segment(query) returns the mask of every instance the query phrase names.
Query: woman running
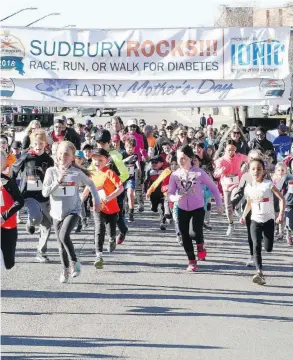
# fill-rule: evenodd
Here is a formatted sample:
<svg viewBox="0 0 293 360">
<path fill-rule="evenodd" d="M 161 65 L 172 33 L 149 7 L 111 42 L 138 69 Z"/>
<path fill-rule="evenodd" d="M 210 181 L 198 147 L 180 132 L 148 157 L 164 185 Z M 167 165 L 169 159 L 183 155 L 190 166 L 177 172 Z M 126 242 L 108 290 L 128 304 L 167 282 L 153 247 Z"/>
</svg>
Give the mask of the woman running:
<svg viewBox="0 0 293 360">
<path fill-rule="evenodd" d="M 76 148 L 70 141 L 63 141 L 59 143 L 56 156 L 57 158 L 57 164 L 53 167 L 49 168 L 46 172 L 42 192 L 44 197 L 50 196 L 51 211 L 50 213 L 53 219 L 53 223 L 57 238 L 62 267 L 63 267 L 59 282 L 64 283 L 68 282 L 69 276 L 76 277 L 80 274 L 80 267 L 70 235 L 77 223 L 81 212 L 81 202 L 79 194 L 79 188 L 80 184 L 84 184 L 90 188 L 94 201 L 95 212 L 100 210 L 100 202 L 98 193 L 92 180 L 88 178 L 83 169 L 83 171 L 74 164 Z"/>
<path fill-rule="evenodd" d="M 197 246 L 203 249 L 204 245 L 203 230 L 204 217 L 205 213 L 204 208 L 204 199 L 202 189 L 202 185 L 206 185 L 211 191 L 216 201 L 218 214 L 222 214 L 221 197 L 217 187 L 208 175 L 200 168 L 192 165 L 192 160 L 194 156 L 192 149 L 189 145 L 185 145 L 177 151 L 177 158 L 180 168 L 171 174 L 168 192 L 168 199 L 173 202 L 178 202 L 178 219 L 179 229 L 182 236 L 183 245 L 189 261 L 187 271 L 192 272 L 196 271 L 196 262 L 194 249 L 191 237 L 189 231 L 189 225 L 192 218 L 193 230 L 195 235 Z"/>
<path fill-rule="evenodd" d="M 12 179 L 6 176 L 3 172 L 6 166 L 6 153 L 1 149 L 1 171 L 0 194 L 1 218 L 1 249 L 4 261 L 5 268 L 10 269 L 14 267 L 15 261 L 15 252 L 17 240 L 17 212 L 24 206 L 24 202 L 23 198 L 15 181 Z"/>
<path fill-rule="evenodd" d="M 262 241 L 264 238 L 264 247 L 267 252 L 271 252 L 273 248 L 274 236 L 275 213 L 274 210 L 274 201 L 273 194 L 280 200 L 280 212 L 276 222 L 280 224 L 283 220 L 285 207 L 285 201 L 283 196 L 275 186 L 272 181 L 264 179 L 265 175 L 265 166 L 263 160 L 259 159 L 254 159 L 249 164 L 249 171 L 253 180 L 251 184 L 246 184 L 245 193 L 247 199 L 247 203 L 243 214 L 240 220 L 240 223 L 245 224 L 245 218 L 251 209 L 251 224 L 250 228 L 253 245 L 253 249 L 257 273 L 253 277 L 253 282 L 263 286 L 266 283 L 262 269 Z"/>
</svg>

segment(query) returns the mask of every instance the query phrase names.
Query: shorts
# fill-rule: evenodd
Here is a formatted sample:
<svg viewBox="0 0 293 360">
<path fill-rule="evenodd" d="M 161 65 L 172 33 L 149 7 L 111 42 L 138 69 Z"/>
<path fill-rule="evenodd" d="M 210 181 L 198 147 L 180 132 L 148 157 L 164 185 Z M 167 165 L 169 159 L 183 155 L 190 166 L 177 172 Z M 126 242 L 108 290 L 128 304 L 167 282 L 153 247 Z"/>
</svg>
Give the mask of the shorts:
<svg viewBox="0 0 293 360">
<path fill-rule="evenodd" d="M 125 189 L 131 189 L 135 190 L 135 177 L 128 179 L 125 183 Z"/>
<path fill-rule="evenodd" d="M 286 209 L 285 212 L 285 223 L 287 227 L 291 230 L 293 230 L 293 208 L 291 209 Z"/>
</svg>

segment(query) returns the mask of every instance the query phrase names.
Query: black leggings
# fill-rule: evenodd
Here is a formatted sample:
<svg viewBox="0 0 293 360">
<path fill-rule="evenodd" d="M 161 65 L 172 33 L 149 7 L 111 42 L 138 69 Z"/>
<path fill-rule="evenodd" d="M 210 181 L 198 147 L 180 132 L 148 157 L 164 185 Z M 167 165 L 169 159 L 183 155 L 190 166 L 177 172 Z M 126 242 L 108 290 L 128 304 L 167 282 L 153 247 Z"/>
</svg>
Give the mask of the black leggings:
<svg viewBox="0 0 293 360">
<path fill-rule="evenodd" d="M 117 220 L 118 216 L 117 213 L 113 214 L 106 214 L 102 212 L 94 212 L 95 237 L 95 244 L 96 252 L 97 254 L 103 252 L 103 246 L 105 238 L 106 230 L 106 224 L 108 224 L 110 237 L 112 241 L 115 240 L 116 234 L 116 228 Z"/>
<path fill-rule="evenodd" d="M 264 239 L 264 247 L 267 252 L 271 252 L 273 248 L 274 236 L 274 228 L 275 222 L 273 218 L 264 223 L 258 223 L 251 219 L 251 225 L 250 230 L 253 243 L 253 250 L 255 259 L 256 269 L 258 270 L 262 270 L 262 254 L 261 256 L 262 248 L 262 239 Z"/>
<path fill-rule="evenodd" d="M 6 269 L 10 269 L 14 267 L 15 263 L 15 254 L 17 239 L 17 228 L 10 229 L 6 229 L 1 227 L 1 249 L 3 254 L 3 258 Z"/>
<path fill-rule="evenodd" d="M 59 248 L 59 252 L 63 268 L 69 268 L 69 258 L 71 262 L 76 262 L 77 258 L 75 252 L 74 246 L 70 237 L 70 235 L 77 223 L 79 219 L 79 214 L 69 214 L 61 221 L 55 220 L 54 218 L 53 223 Z"/>
<path fill-rule="evenodd" d="M 253 243 L 251 235 L 251 228 L 250 230 L 251 224 L 251 211 L 247 214 L 246 219 L 246 223 L 248 238 L 248 242 L 250 250 L 250 254 L 252 257 L 254 253 L 253 250 Z"/>
<path fill-rule="evenodd" d="M 183 246 L 189 260 L 195 260 L 195 256 L 194 249 L 191 236 L 190 237 L 189 225 L 192 218 L 192 225 L 197 245 L 204 243 L 203 232 L 203 228 L 205 212 L 203 207 L 195 210 L 190 211 L 186 211 L 178 208 L 178 219 L 179 229 L 182 236 Z"/>
</svg>

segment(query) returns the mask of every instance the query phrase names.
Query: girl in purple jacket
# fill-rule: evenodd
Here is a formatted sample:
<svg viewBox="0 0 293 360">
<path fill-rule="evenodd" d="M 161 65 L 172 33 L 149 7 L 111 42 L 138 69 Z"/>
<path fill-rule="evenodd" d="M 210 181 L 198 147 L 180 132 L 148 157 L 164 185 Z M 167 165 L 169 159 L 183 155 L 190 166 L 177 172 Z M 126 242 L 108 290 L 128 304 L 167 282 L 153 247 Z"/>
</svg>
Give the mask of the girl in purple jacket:
<svg viewBox="0 0 293 360">
<path fill-rule="evenodd" d="M 217 187 L 209 176 L 201 168 L 192 165 L 192 159 L 194 156 L 192 149 L 189 145 L 185 145 L 177 150 L 177 160 L 180 168 L 171 174 L 168 192 L 168 199 L 173 202 L 178 202 L 178 219 L 179 227 L 182 237 L 183 245 L 189 261 L 187 271 L 192 272 L 196 271 L 196 259 L 193 244 L 189 232 L 189 224 L 192 218 L 193 231 L 195 232 L 197 246 L 204 250 L 203 228 L 205 212 L 204 209 L 204 198 L 202 189 L 202 185 L 206 185 L 211 191 L 216 200 L 217 210 L 219 214 L 222 214 L 222 203 L 220 194 Z"/>
</svg>

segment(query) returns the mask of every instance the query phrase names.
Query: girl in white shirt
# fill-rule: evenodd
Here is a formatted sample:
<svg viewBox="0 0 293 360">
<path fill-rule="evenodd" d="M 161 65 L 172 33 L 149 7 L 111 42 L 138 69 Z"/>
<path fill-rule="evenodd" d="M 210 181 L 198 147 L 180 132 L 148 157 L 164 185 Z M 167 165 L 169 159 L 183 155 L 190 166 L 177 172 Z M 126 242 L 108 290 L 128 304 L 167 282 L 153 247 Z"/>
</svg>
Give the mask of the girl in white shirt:
<svg viewBox="0 0 293 360">
<path fill-rule="evenodd" d="M 257 274 L 253 276 L 253 282 L 262 285 L 266 284 L 262 269 L 262 257 L 261 253 L 262 249 L 262 239 L 264 239 L 264 247 L 267 252 L 271 252 L 273 248 L 274 236 L 274 226 L 275 220 L 274 203 L 273 194 L 280 200 L 280 211 L 276 223 L 280 224 L 283 220 L 285 207 L 285 201 L 283 196 L 275 186 L 272 181 L 264 179 L 265 173 L 265 165 L 262 159 L 254 159 L 249 164 L 249 171 L 253 180 L 251 184 L 247 184 L 245 190 L 245 194 L 247 198 L 247 203 L 243 214 L 240 220 L 240 223 L 245 224 L 245 217 L 251 209 L 251 225 L 250 230 L 253 243 L 253 251 L 255 259 Z"/>
</svg>

